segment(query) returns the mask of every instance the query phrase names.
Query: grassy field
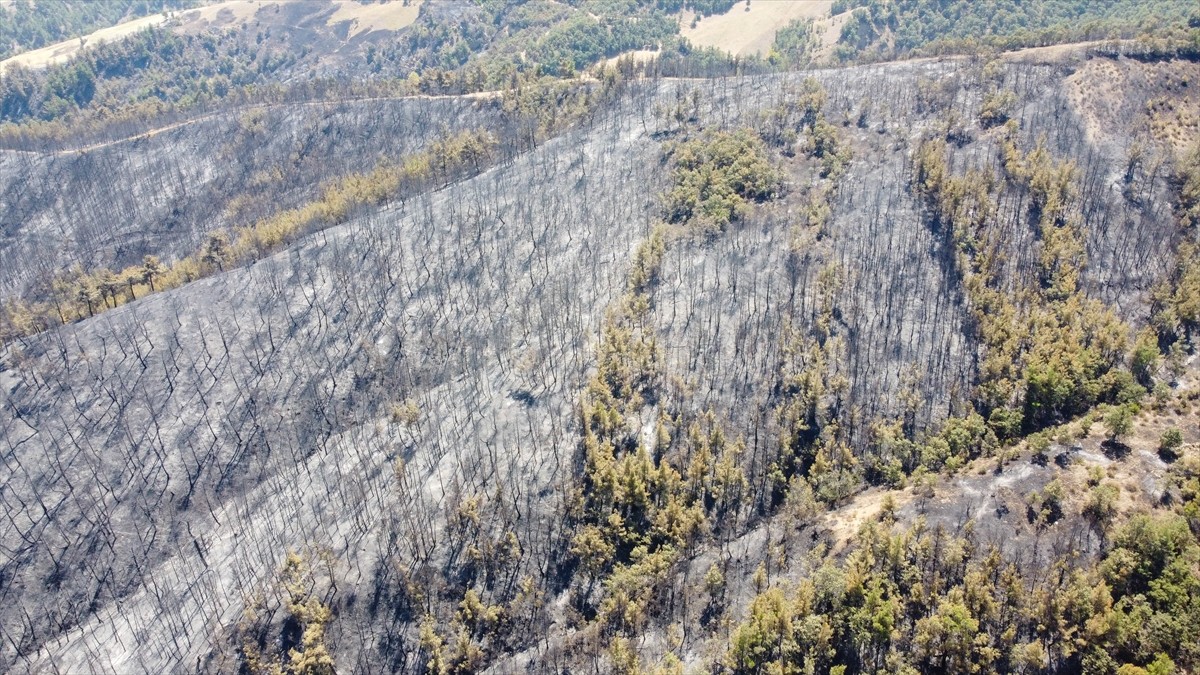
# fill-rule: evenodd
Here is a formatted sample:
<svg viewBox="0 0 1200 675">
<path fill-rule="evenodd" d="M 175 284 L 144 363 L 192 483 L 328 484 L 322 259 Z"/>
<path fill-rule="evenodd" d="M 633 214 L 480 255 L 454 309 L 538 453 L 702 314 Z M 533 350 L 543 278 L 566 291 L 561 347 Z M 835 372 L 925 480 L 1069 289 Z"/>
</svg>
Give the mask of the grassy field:
<svg viewBox="0 0 1200 675">
<path fill-rule="evenodd" d="M 279 3 L 265 3 L 252 0 L 227 0 L 186 12 L 181 15 L 182 29 L 190 30 L 212 24 L 232 24 L 247 20 L 263 10 Z"/>
<path fill-rule="evenodd" d="M 149 27 L 161 25 L 168 20 L 164 14 L 155 14 L 98 30 L 82 38 L 74 38 L 23 53 L 0 62 L 0 72 L 13 65 L 38 69 L 65 62 L 87 45 L 116 41 Z M 362 4 L 353 0 L 332 0 L 333 11 L 328 18 L 327 25 L 332 26 L 345 22 L 352 23 L 347 37 L 378 30 L 398 30 L 408 26 L 416 21 L 422 0 L 415 0 L 406 5 L 400 1 L 383 4 Z M 176 32 L 196 32 L 213 25 L 236 25 L 252 19 L 259 13 L 282 4 L 278 2 L 263 2 L 259 0 L 227 0 L 177 14 L 179 21 Z"/>
<path fill-rule="evenodd" d="M 1181 158 L 1200 138 L 1200 98 L 1188 84 L 1200 77 L 1200 64 L 1184 61 L 1145 63 L 1131 60 L 1089 59 L 1067 81 L 1069 99 L 1083 120 L 1089 139 L 1094 142 L 1115 141 L 1128 131 L 1119 126 L 1118 121 L 1136 110 L 1144 115 L 1145 128 L 1134 131 L 1148 132 L 1154 140 L 1170 148 Z M 1128 95 L 1131 90 L 1142 92 L 1138 97 Z"/>
<path fill-rule="evenodd" d="M 715 47 L 737 55 L 767 54 L 773 44 L 776 32 L 793 20 L 810 18 L 818 20 L 829 17 L 832 2 L 825 0 L 754 0 L 748 4 L 738 3 L 727 13 L 702 19 L 692 27 L 695 15 L 687 11 L 681 16 L 682 35 L 699 47 Z"/>
<path fill-rule="evenodd" d="M 416 21 L 422 0 L 416 0 L 406 5 L 400 2 L 364 5 L 353 0 L 336 0 L 337 9 L 327 21 L 330 26 L 350 20 L 352 24 L 348 37 L 377 30 L 397 30 L 407 27 Z"/>
</svg>

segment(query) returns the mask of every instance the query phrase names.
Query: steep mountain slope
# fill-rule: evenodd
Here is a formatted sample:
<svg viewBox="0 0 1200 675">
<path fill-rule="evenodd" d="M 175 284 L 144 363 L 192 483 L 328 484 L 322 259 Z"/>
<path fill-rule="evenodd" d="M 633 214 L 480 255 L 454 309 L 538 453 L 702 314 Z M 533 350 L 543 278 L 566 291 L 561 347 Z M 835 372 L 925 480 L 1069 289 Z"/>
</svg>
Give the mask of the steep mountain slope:
<svg viewBox="0 0 1200 675">
<path fill-rule="evenodd" d="M 348 174 L 368 172 L 385 162 L 395 163 L 426 148 L 435 140 L 477 128 L 502 129 L 497 102 L 482 98 L 408 98 L 253 106 L 168 124 L 162 132 L 137 132 L 85 147 L 43 152 L 0 151 L 0 202 L 3 206 L 0 248 L 0 293 L 18 295 L 39 280 L 44 283 L 74 262 L 117 269 L 140 261 L 147 253 L 174 260 L 200 248 L 209 232 L 235 228 L 314 199 L 323 183 Z M 101 184 L 94 180 L 100 174 L 112 177 Z"/>
<path fill-rule="evenodd" d="M 952 228 L 936 220 L 916 168 L 927 139 L 949 139 L 943 154 L 954 175 L 985 167 L 1001 174 L 1012 155 L 1078 159 L 1077 189 L 1064 205 L 1087 259 L 1079 287 L 1135 327 L 1148 320 L 1151 288 L 1169 272 L 1179 235 L 1166 171 L 1128 160 L 1135 141 L 1153 147 L 1155 131 L 1100 139 L 1070 93 L 1075 64 L 962 60 L 908 62 L 811 73 L 739 78 L 639 81 L 561 135 L 468 179 L 357 216 L 261 261 L 135 301 L 6 347 L 2 364 L 0 500 L 4 505 L 0 667 L 15 671 L 167 672 L 196 669 L 225 672 L 301 645 L 313 621 L 307 600 L 320 598 L 334 616 L 318 623 L 339 670 L 423 672 L 444 643 L 477 648 L 459 667 L 550 672 L 600 659 L 609 637 L 589 617 L 618 584 L 585 577 L 577 542 L 591 407 L 584 393 L 625 318 L 658 349 L 656 383 L 622 422 L 657 463 L 680 448 L 692 422 L 721 428 L 751 494 L 668 566 L 673 600 L 643 624 L 647 662 L 675 649 L 692 665 L 715 669 L 729 633 L 697 631 L 697 581 L 719 556 L 729 561 L 730 617 L 746 606 L 774 528 L 808 530 L 783 578 L 811 572 L 805 557 L 823 536 L 837 546 L 865 520 L 872 493 L 831 514 L 795 509 L 778 482 L 780 447 L 810 432 L 789 417 L 797 381 L 820 380 L 821 449 L 811 464 L 868 465 L 883 452 L 877 424 L 901 421 L 915 440 L 968 412 L 987 352 Z M 118 242 L 181 199 L 227 200 L 260 158 L 229 166 L 209 150 L 203 165 L 162 157 L 167 147 L 219 148 L 238 143 L 237 115 L 183 126 L 125 148 L 58 157 L 7 156 L 4 164 L 30 178 L 73 172 L 90 195 L 113 195 L 131 226 L 108 235 Z M 784 173 L 784 189 L 722 228 L 676 223 L 652 283 L 635 276 L 673 180 L 672 142 L 747 125 L 779 140 L 766 151 Z M 268 110 L 272 126 L 298 130 L 269 140 L 271 157 L 314 138 L 314 161 L 298 170 L 302 186 L 364 165 L 361 148 L 387 144 L 421 148 L 432 126 L 405 122 L 459 114 L 464 126 L 489 123 L 490 104 L 449 100 L 344 104 L 347 143 L 324 139 L 308 110 Z M 1019 289 L 1045 266 L 1033 190 L 1013 179 L 996 186 L 987 228 L 997 285 Z M 928 510 L 946 527 L 962 527 L 973 513 L 999 509 L 981 495 L 1042 490 L 1055 469 L 1022 467 L 999 477 L 960 473 L 935 509 L 922 499 L 896 507 L 906 523 Z M 189 208 L 185 234 L 164 237 L 164 254 L 223 223 L 216 205 Z M 1034 531 L 1005 519 L 984 532 L 1010 558 L 1020 558 Z M 168 193 L 128 185 L 154 161 L 166 161 L 182 175 Z M 76 211 L 29 200 L 29 242 Z M 24 240 L 7 249 L 26 262 L 3 283 L 18 286 L 41 266 Z M 1051 533 L 1051 549 L 1076 545 L 1087 533 L 1076 521 Z M 817 484 L 815 488 L 834 508 L 849 501 L 858 487 Z M 98 216 L 74 225 L 91 256 Z M 1141 109 L 1112 110 L 1116 123 L 1138 129 Z M 303 187 L 263 194 L 264 199 L 301 200 Z M 307 572 L 285 562 L 289 550 L 303 553 Z M 669 428 L 674 440 L 656 442 L 656 423 Z M 1086 559 L 1099 549 L 1089 540 L 1076 547 Z M 644 293 L 646 309 L 622 309 Z M 126 171 L 92 170 L 118 160 Z M 984 114 L 1002 91 L 1002 111 Z M 480 618 L 502 605 L 504 620 Z M 79 201 L 88 216 L 99 198 Z"/>
<path fill-rule="evenodd" d="M 195 644 L 169 649 L 160 643 L 124 640 L 129 650 L 112 668 L 173 669 L 210 650 L 213 628 L 235 622 L 241 597 L 275 566 L 274 551 L 309 540 L 360 556 L 360 573 L 372 576 L 376 528 L 391 497 L 392 461 L 403 456 L 427 491 L 413 496 L 434 514 L 444 510 L 447 494 L 510 485 L 527 500 L 553 485 L 556 459 L 543 451 L 561 443 L 590 333 L 620 275 L 654 195 L 628 200 L 651 181 L 650 141 L 630 138 L 627 119 L 618 127 L 599 126 L 583 146 L 564 138 L 514 164 L 327 233 L 260 264 L 123 307 L 59 336 L 74 345 L 60 361 L 51 342 L 29 364 L 53 364 L 53 372 L 6 373 L 6 389 L 15 385 L 3 435 L 20 448 L 12 472 L 35 471 L 28 481 L 8 482 L 7 500 L 46 502 L 51 512 L 10 532 L 22 554 L 9 568 L 29 606 L 25 640 L 81 621 L 93 622 L 63 663 L 105 663 L 109 630 L 124 638 L 131 625 L 173 623 L 161 636 L 191 634 Z M 116 614 L 92 615 L 86 603 L 102 606 L 150 581 L 142 576 L 161 563 L 182 576 L 211 579 L 180 603 L 143 589 Z M 407 434 L 387 423 L 388 405 L 407 398 L 419 401 L 423 422 Z M 64 435 L 80 416 L 111 418 L 113 425 L 87 425 L 95 435 L 77 446 Z M 27 549 L 17 543 L 59 518 L 74 525 Z M 63 579 L 52 579 L 62 604 L 40 603 L 41 587 L 55 568 L 64 569 Z M 201 574 L 210 545 L 222 574 Z M 36 469 L 54 455 L 64 461 L 62 474 Z M 81 471 L 97 476 L 72 488 L 60 480 Z M 156 533 L 133 542 L 118 534 L 150 526 Z M 56 410 L 64 391 L 77 391 L 79 404 Z M 336 530 L 358 521 L 349 543 L 337 542 Z M 279 486 L 288 485 L 299 501 L 280 500 Z M 191 356 L 216 338 L 210 358 Z M 84 354 L 91 365 L 78 369 L 75 357 Z M 73 560 L 58 560 L 64 545 Z M 299 506 L 310 499 L 316 513 Z"/>
</svg>

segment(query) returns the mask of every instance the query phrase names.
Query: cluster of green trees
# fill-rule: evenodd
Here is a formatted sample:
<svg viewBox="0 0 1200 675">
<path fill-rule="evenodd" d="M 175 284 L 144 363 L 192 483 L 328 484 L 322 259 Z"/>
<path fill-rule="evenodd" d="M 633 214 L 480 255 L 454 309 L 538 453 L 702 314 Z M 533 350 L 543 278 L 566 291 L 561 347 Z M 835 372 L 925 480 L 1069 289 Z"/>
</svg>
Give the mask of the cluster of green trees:
<svg viewBox="0 0 1200 675">
<path fill-rule="evenodd" d="M 930 204 L 934 228 L 941 232 L 969 299 L 976 332 L 985 349 L 973 402 L 999 440 L 1011 440 L 1082 414 L 1101 402 L 1124 404 L 1136 401 L 1145 391 L 1127 368 L 1128 327 L 1099 302 L 1082 294 L 1077 283 L 1085 261 L 1080 220 L 1073 208 L 1075 169 L 1072 163 L 1055 161 L 1041 144 L 1026 154 L 1016 147 L 1015 126 L 1010 124 L 1003 152 L 1004 176 L 974 169 L 961 176 L 950 176 L 946 158 L 947 146 L 943 139 L 926 140 L 916 153 L 914 186 Z M 1029 196 L 1028 216 L 1036 225 L 1040 243 L 1036 282 L 1023 278 L 1020 271 L 1007 270 L 1001 231 L 996 221 L 998 196 L 1006 189 L 1023 191 Z"/>
<path fill-rule="evenodd" d="M 845 356 L 845 343 L 841 337 L 829 333 L 829 318 L 841 278 L 836 268 L 828 266 L 820 275 L 822 315 L 819 319 L 816 337 L 790 327 L 784 333 L 784 360 L 781 366 L 775 413 L 780 435 L 777 454 L 766 469 L 770 491 L 765 510 L 776 509 L 787 500 L 808 502 L 814 499 L 828 506 L 835 506 L 856 492 L 861 484 L 861 473 L 858 460 L 849 448 L 844 419 L 849 382 L 837 367 Z"/>
<path fill-rule="evenodd" d="M 108 117 L 130 106 L 146 113 L 146 103 L 184 107 L 220 100 L 237 90 L 272 81 L 274 75 L 295 62 L 301 55 L 280 50 L 271 51 L 246 30 L 234 30 L 179 36 L 167 29 L 149 28 L 120 41 L 89 47 L 66 63 L 40 70 L 17 67 L 8 68 L 0 77 L 0 123 L 20 124 L 25 122 L 73 121 L 77 118 Z"/>
<path fill-rule="evenodd" d="M 274 586 L 248 604 L 237 627 L 242 665 L 252 675 L 334 675 L 336 671 L 334 659 L 325 642 L 325 632 L 334 615 L 327 598 L 321 598 L 314 594 L 322 586 L 327 592 L 332 580 L 332 569 L 336 564 L 330 551 L 316 551 L 315 560 L 322 569 L 314 569 L 307 558 L 293 551 L 288 551 Z M 285 611 L 282 620 L 277 622 L 275 616 L 281 608 Z M 272 633 L 279 628 L 278 638 Z"/>
<path fill-rule="evenodd" d="M 1017 93 L 1007 89 L 996 89 L 985 93 L 979 117 L 981 125 L 985 128 L 991 128 L 1007 122 L 1017 101 Z"/>
<path fill-rule="evenodd" d="M 837 55 L 845 59 L 866 55 L 885 56 L 909 53 L 973 52 L 985 48 L 1010 49 L 1075 41 L 1138 36 L 1150 33 L 1174 32 L 1181 33 L 1200 17 L 1194 2 L 1187 0 L 1166 0 L 1150 3 L 1133 0 L 1046 0 L 1034 3 L 1010 0 L 982 3 L 965 0 L 837 0 L 832 13 L 854 12 L 841 33 Z"/>
<path fill-rule="evenodd" d="M 648 605 L 679 550 L 691 544 L 704 525 L 705 517 L 696 482 L 685 484 L 678 457 L 672 463 L 665 454 L 671 449 L 670 418 L 660 412 L 652 445 L 640 437 L 640 415 L 658 402 L 663 376 L 660 352 L 650 319 L 651 297 L 666 247 L 667 228 L 660 226 L 638 248 L 627 280 L 627 291 L 608 314 L 597 350 L 597 368 L 580 401 L 584 471 L 575 498 L 579 526 L 571 548 L 587 581 L 582 600 L 586 604 L 598 583 L 604 589 L 601 605 L 587 605 L 611 630 L 634 635 L 642 626 Z"/>
<path fill-rule="evenodd" d="M 488 605 L 474 589 L 468 589 L 460 603 L 447 631 L 440 631 L 436 619 L 431 615 L 425 615 L 419 629 L 419 645 L 427 657 L 426 672 L 432 675 L 466 675 L 479 672 L 486 662 L 487 655 L 482 644 L 486 637 L 498 634 L 508 622 L 507 609 L 502 605 Z"/>
<path fill-rule="evenodd" d="M 742 129 L 732 132 L 707 131 L 701 137 L 670 144 L 665 150 L 674 166 L 673 186 L 666 196 L 666 219 L 672 223 L 683 223 L 711 232 L 718 232 L 744 216 L 750 204 L 778 197 L 783 185 L 782 174 L 771 162 L 762 138 L 752 130 Z"/>
<path fill-rule="evenodd" d="M 598 366 L 581 399 L 584 471 L 573 498 L 578 526 L 570 550 L 577 560 L 581 584 L 576 589 L 576 603 L 585 618 L 611 638 L 613 662 L 621 672 L 639 672 L 637 655 L 624 640 L 642 634 L 649 619 L 661 606 L 673 565 L 705 535 L 734 529 L 743 502 L 748 498 L 749 485 L 741 466 L 744 443 L 730 442 L 712 412 L 691 422 L 682 434 L 682 419 L 670 417 L 658 404 L 664 373 L 649 314 L 652 310 L 649 294 L 657 280 L 659 266 L 665 247 L 665 228 L 660 226 L 638 250 L 628 281 L 628 291 L 607 318 L 598 353 Z M 640 416 L 659 409 L 653 439 L 640 438 Z"/>
<path fill-rule="evenodd" d="M 624 90 L 625 79 L 617 68 L 609 67 L 600 72 L 600 82 L 598 86 L 577 86 L 573 83 L 538 74 L 514 75 L 502 93 L 501 106 L 503 112 L 514 120 L 519 135 L 518 142 L 524 147 L 530 147 L 591 114 Z"/>
<path fill-rule="evenodd" d="M 842 562 L 830 555 L 796 585 L 781 584 L 762 591 L 751 604 L 748 617 L 733 631 L 723 665 L 733 674 L 829 672 L 954 673 L 991 672 L 1084 672 L 1117 674 L 1189 672 L 1200 665 L 1200 644 L 1193 633 L 1200 619 L 1200 543 L 1185 518 L 1174 514 L 1139 515 L 1111 535 L 1111 548 L 1095 566 L 1081 566 L 1067 556 L 1053 564 L 1051 572 L 1024 570 L 995 548 L 981 546 L 969 522 L 959 537 L 920 522 L 898 532 L 886 508 L 879 523 L 868 523 L 859 531 L 854 547 Z"/>
<path fill-rule="evenodd" d="M 807 65 L 811 60 L 813 53 L 820 44 L 820 37 L 816 31 L 813 19 L 798 19 L 792 21 L 777 31 L 772 47 L 767 57 L 767 61 L 773 65 L 779 66 L 796 67 Z"/>
<path fill-rule="evenodd" d="M 919 478 L 930 473 L 957 471 L 972 459 L 993 454 L 1001 445 L 994 430 L 980 414 L 973 411 L 963 416 L 953 416 L 947 419 L 936 433 L 919 436 L 913 426 L 913 418 L 910 408 L 902 418 L 888 421 L 878 420 L 870 427 L 871 453 L 863 460 L 865 481 L 897 487 L 905 485 L 911 478 Z"/>
<path fill-rule="evenodd" d="M 842 60 L 848 60 L 871 49 L 876 52 L 883 52 L 888 48 L 886 37 L 897 29 L 899 20 L 896 6 L 888 0 L 856 0 L 852 2 L 835 2 L 833 8 L 834 14 L 853 8 L 848 20 L 843 24 L 835 51 L 835 56 Z"/>
<path fill-rule="evenodd" d="M 93 0 L 86 2 L 71 0 L 16 0 L 0 9 L 0 61 L 17 53 L 35 49 L 89 33 L 115 24 L 123 20 L 141 17 L 161 12 L 184 9 L 196 6 L 199 0 Z"/>
<path fill-rule="evenodd" d="M 678 32 L 678 26 L 673 18 L 659 13 L 653 13 L 643 17 L 612 17 L 597 19 L 585 15 L 573 17 L 549 30 L 534 44 L 527 57 L 547 67 L 552 74 L 569 75 L 601 60 L 627 51 L 644 48 L 654 48 Z"/>
<path fill-rule="evenodd" d="M 1154 322 L 1167 345 L 1181 341 L 1192 343 L 1197 329 L 1200 325 L 1200 245 L 1193 241 L 1184 241 L 1180 246 L 1175 267 L 1170 276 L 1156 290 L 1154 296 L 1155 309 Z"/>
</svg>

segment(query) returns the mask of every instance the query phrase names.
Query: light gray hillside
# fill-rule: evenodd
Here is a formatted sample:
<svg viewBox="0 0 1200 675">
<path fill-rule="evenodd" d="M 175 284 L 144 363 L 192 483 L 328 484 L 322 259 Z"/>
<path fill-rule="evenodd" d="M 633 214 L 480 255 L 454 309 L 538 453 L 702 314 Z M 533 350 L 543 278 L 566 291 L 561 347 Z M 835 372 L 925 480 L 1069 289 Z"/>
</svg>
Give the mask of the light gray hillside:
<svg viewBox="0 0 1200 675">
<path fill-rule="evenodd" d="M 477 128 L 501 129 L 497 102 L 486 99 L 458 97 L 434 98 L 413 97 L 356 101 L 280 104 L 218 112 L 190 121 L 167 124 L 162 132 L 131 129 L 131 136 L 78 148 L 37 152 L 0 150 L 0 294 L 10 296 L 77 263 L 118 268 L 139 262 L 144 254 L 154 254 L 171 261 L 201 248 L 209 231 L 240 226 L 319 197 L 319 185 L 350 173 L 370 171 L 383 162 L 421 151 L 438 138 Z"/>
<path fill-rule="evenodd" d="M 561 638 L 568 630 L 565 512 L 580 469 L 577 400 L 590 371 L 605 310 L 623 293 L 632 253 L 656 220 L 669 175 L 658 141 L 671 137 L 671 122 L 650 112 L 699 94 L 701 123 L 734 129 L 793 94 L 805 75 L 632 84 L 623 98 L 568 133 L 477 176 L 333 227 L 258 263 L 145 298 L 32 339 L 6 353 L 0 367 L 0 671 L 128 672 L 236 671 L 234 639 L 248 598 L 268 594 L 287 550 L 328 549 L 334 617 L 328 638 L 340 672 L 420 671 L 417 626 L 427 606 L 444 618 L 455 611 L 476 556 L 488 556 L 513 534 L 520 546 L 485 584 L 512 594 L 524 578 L 533 579 L 547 602 L 518 625 L 530 636 Z M 752 476 L 777 438 L 773 413 L 786 325 L 810 334 L 821 306 L 821 271 L 837 270 L 833 333 L 846 342 L 837 373 L 846 377 L 855 452 L 868 453 L 867 424 L 896 415 L 902 391 L 916 392 L 919 427 L 943 420 L 971 386 L 978 352 L 941 234 L 932 230 L 910 185 L 913 148 L 949 115 L 957 115 L 973 140 L 953 150 L 955 168 L 998 162 L 996 135 L 976 123 L 985 82 L 981 63 L 915 62 L 814 73 L 831 95 L 825 112 L 855 152 L 846 173 L 833 185 L 802 155 L 784 160 L 788 194 L 716 237 L 686 236 L 670 245 L 653 298 L 656 335 L 689 413 L 712 409 L 731 435 L 746 439 Z M 295 188 L 262 196 L 297 204 L 321 177 L 372 166 L 375 157 L 423 147 L 442 122 L 470 129 L 491 113 L 484 103 L 410 101 L 345 105 L 323 132 L 320 110 L 271 110 L 261 155 L 242 156 L 229 120 L 193 124 L 122 148 L 49 159 L 0 154 L 6 214 L 21 213 L 0 254 L 3 289 L 24 284 L 54 261 L 127 247 L 179 253 L 222 221 L 220 199 L 239 193 L 240 181 L 308 143 Z M 1145 318 L 1146 290 L 1165 272 L 1174 224 L 1166 207 L 1130 201 L 1112 178 L 1124 173 L 1124 148 L 1091 145 L 1058 86 L 1068 74 L 1061 67 L 1011 64 L 999 83 L 1018 92 L 1021 143 L 1030 146 L 1045 135 L 1054 153 L 1082 157 L 1090 289 L 1133 323 Z M 1001 206 L 1012 226 L 1011 273 L 1027 274 L 1036 257 L 1021 203 Z M 12 186 L 59 175 L 80 185 L 49 209 Z M 807 199 L 828 184 L 831 218 L 823 233 L 795 231 Z M 496 645 L 549 672 L 551 643 Z M 129 235 L 160 219 L 173 203 L 185 204 L 186 219 L 140 238 Z M 392 404 L 414 401 L 420 419 L 412 426 L 392 420 Z M 738 551 L 756 552 L 772 535 L 757 528 L 741 535 Z M 973 478 L 952 492 L 968 502 L 995 485 Z M 696 551 L 688 573 L 702 575 L 713 551 Z M 944 507 L 945 522 L 961 520 L 954 501 Z M 695 634 L 687 644 L 698 656 L 706 638 Z M 1047 480 L 1042 469 L 1027 472 L 1031 485 Z M 935 78 L 946 91 L 928 99 Z M 1007 525 L 988 534 L 1005 541 Z M 1161 175 L 1146 188 L 1163 191 Z"/>
<path fill-rule="evenodd" d="M 19 553 L 6 565 L 6 633 L 24 649 L 79 621 L 85 626 L 42 654 L 58 663 L 111 664 L 119 673 L 134 665 L 149 672 L 175 669 L 208 651 L 213 626 L 237 618 L 239 599 L 275 568 L 282 552 L 310 541 L 354 555 L 362 569 L 370 571 L 382 508 L 393 499 L 392 460 L 403 457 L 432 519 L 451 493 L 511 489 L 528 520 L 554 505 L 539 495 L 570 470 L 572 405 L 605 304 L 622 289 L 625 262 L 653 212 L 653 143 L 624 129 L 596 127 L 588 139 L 564 138 L 501 169 L 326 232 L 255 265 L 146 299 L 43 338 L 44 354 L 29 354 L 29 367 L 7 372 L 3 435 L 7 440 L 3 500 L 11 517 L 4 546 Z M 411 398 L 419 404 L 422 420 L 411 434 L 388 422 L 388 404 Z M 158 578 L 162 572 L 200 580 L 189 596 L 174 581 L 166 598 L 142 586 Z M 140 629 L 155 635 L 189 634 L 194 644 L 175 649 L 135 637 Z M 116 612 L 93 613 L 133 591 Z M 12 642 L 6 639 L 6 661 L 13 663 Z M 125 643 L 104 638 L 114 630 Z"/>
</svg>

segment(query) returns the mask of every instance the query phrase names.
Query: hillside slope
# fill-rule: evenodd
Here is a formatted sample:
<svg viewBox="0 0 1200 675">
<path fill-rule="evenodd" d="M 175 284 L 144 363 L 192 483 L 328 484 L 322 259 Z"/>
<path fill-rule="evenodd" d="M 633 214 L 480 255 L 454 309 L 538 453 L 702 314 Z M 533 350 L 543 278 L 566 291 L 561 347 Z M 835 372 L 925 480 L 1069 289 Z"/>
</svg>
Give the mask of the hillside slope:
<svg viewBox="0 0 1200 675">
<path fill-rule="evenodd" d="M 548 672 L 601 659 L 608 639 L 589 618 L 617 584 L 586 577 L 576 553 L 590 424 L 588 390 L 604 351 L 641 336 L 654 344 L 655 383 L 620 424 L 657 463 L 686 444 L 691 422 L 721 429 L 750 493 L 668 567 L 677 601 L 644 622 L 646 663 L 674 649 L 700 668 L 715 668 L 729 632 L 673 634 L 671 624 L 699 613 L 688 593 L 718 556 L 739 555 L 727 574 L 733 622 L 752 594 L 755 565 L 772 542 L 772 528 L 806 528 L 812 539 L 779 574 L 798 578 L 815 540 L 846 541 L 872 510 L 854 485 L 827 498 L 832 509 L 787 522 L 777 480 L 779 448 L 812 431 L 817 456 L 844 474 L 883 455 L 877 425 L 897 421 L 916 440 L 967 414 L 987 353 L 952 229 L 934 218 L 916 167 L 928 139 L 945 140 L 944 159 L 955 175 L 986 168 L 1001 174 L 1007 156 L 1077 158 L 1076 190 L 1061 206 L 1086 258 L 1074 300 L 1097 299 L 1133 328 L 1150 318 L 1150 289 L 1169 273 L 1180 234 L 1171 203 L 1166 150 L 1130 168 L 1132 145 L 1155 146 L 1155 131 L 1135 106 L 1106 112 L 1130 134 L 1102 137 L 1070 92 L 1075 64 L 960 59 L 714 80 L 638 80 L 564 134 L 466 179 L 354 217 L 263 259 L 11 344 L 0 363 L 2 463 L 0 670 L 113 672 L 236 671 L 259 646 L 285 655 L 314 621 L 295 607 L 317 598 L 333 611 L 319 626 L 339 671 L 423 672 L 442 644 L 469 625 L 476 648 L 463 667 Z M 6 242 L 5 287 L 21 285 L 40 269 L 36 245 L 56 226 L 80 242 L 80 257 L 108 247 L 90 226 L 119 242 L 181 200 L 189 206 L 181 235 L 163 235 L 162 251 L 173 252 L 216 225 L 225 185 L 258 169 L 252 157 L 230 166 L 211 150 L 237 141 L 236 118 L 216 117 L 110 153 L 2 159 L 9 182 L 73 172 L 85 199 L 47 209 L 33 199 L 16 242 Z M 639 252 L 665 217 L 662 193 L 672 189 L 672 143 L 745 126 L 780 137 L 765 150 L 783 173 L 783 188 L 722 228 L 677 224 L 651 282 L 637 280 Z M 488 124 L 489 105 L 447 100 L 344 104 L 347 144 L 323 139 L 306 111 L 271 110 L 271 125 L 298 131 L 270 138 L 272 157 L 304 139 L 318 140 L 300 185 L 362 165 L 363 148 L 392 143 L 419 149 L 438 116 Z M 995 186 L 987 228 L 995 285 L 1048 287 L 1034 190 L 1013 179 Z M 998 478 L 960 474 L 935 510 L 948 527 L 995 507 L 982 494 L 1040 491 L 1055 469 L 1021 467 Z M 793 392 L 816 378 L 819 431 L 789 422 Z M 1003 522 L 987 533 L 1007 557 L 1020 559 L 1033 531 Z M 151 162 L 164 162 L 180 175 L 170 191 L 147 188 Z M 470 601 L 503 608 L 504 630 L 489 631 Z M 1063 525 L 1050 548 L 1078 544 L 1086 528 Z M 186 144 L 209 149 L 199 164 L 162 152 Z M 788 117 L 801 100 L 815 101 L 809 131 Z M 1126 96 L 1139 97 L 1154 79 L 1127 78 Z M 899 504 L 899 518 L 910 523 L 929 508 Z M 997 91 L 1010 124 L 994 124 Z M 1100 549 L 1089 539 L 1076 548 L 1086 560 Z M 286 562 L 290 550 L 304 555 L 305 571 Z M 263 198 L 302 199 L 283 187 Z M 649 303 L 641 312 L 623 308 L 631 297 Z M 671 440 L 656 443 L 656 424 L 670 429 Z M 102 208 L 100 195 L 127 195 Z"/>
<path fill-rule="evenodd" d="M 105 141 L 92 148 L 33 151 L 0 150 L 0 201 L 4 206 L 0 230 L 0 293 L 12 297 L 78 263 L 121 269 L 149 254 L 176 260 L 200 248 L 211 231 L 234 229 L 315 199 L 324 183 L 349 174 L 368 172 L 385 162 L 395 162 L 426 149 L 434 141 L 477 128 L 501 129 L 498 104 L 484 99 L 400 97 L 389 99 L 334 102 L 306 102 L 242 107 L 167 126 L 164 132 Z M 97 175 L 110 175 L 108 181 L 96 182 Z"/>
</svg>

